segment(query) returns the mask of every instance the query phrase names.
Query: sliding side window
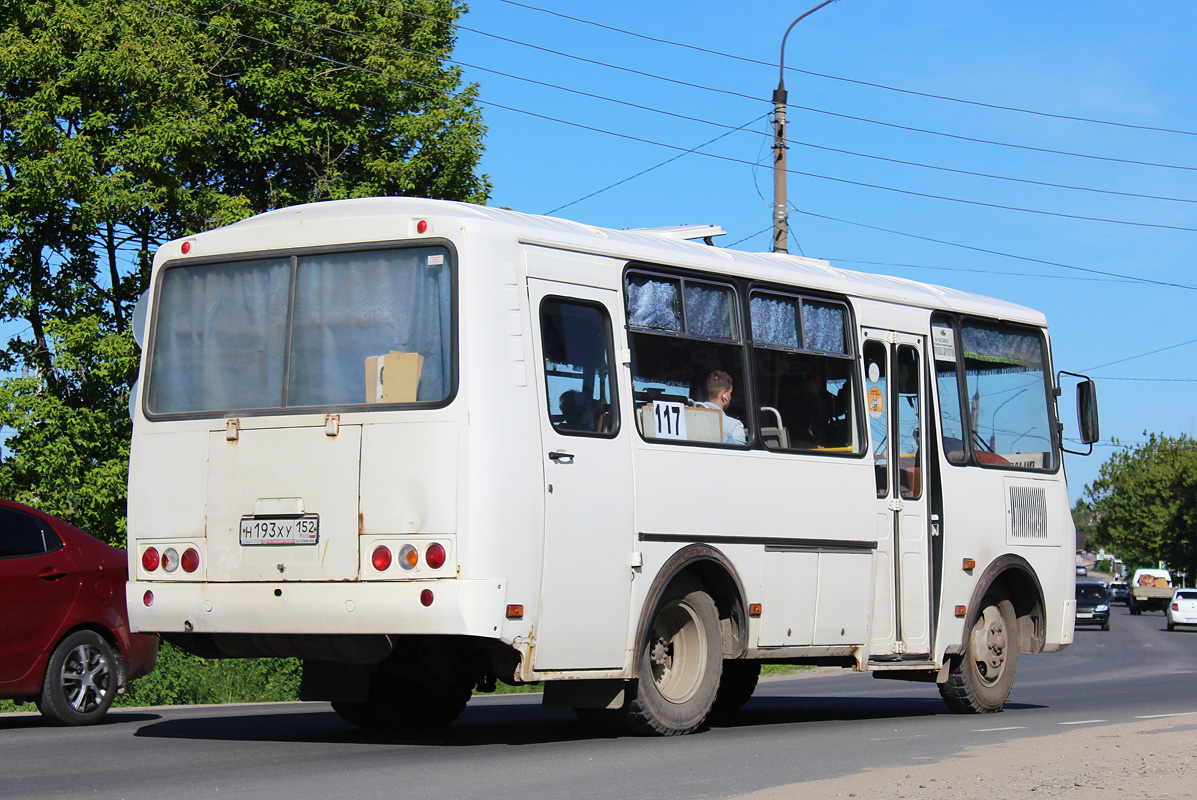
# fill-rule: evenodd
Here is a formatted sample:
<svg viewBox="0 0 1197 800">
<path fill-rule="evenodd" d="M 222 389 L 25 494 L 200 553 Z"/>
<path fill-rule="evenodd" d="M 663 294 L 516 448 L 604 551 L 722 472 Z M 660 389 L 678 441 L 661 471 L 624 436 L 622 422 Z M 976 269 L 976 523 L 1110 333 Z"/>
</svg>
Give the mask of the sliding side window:
<svg viewBox="0 0 1197 800">
<path fill-rule="evenodd" d="M 743 342 L 735 290 L 729 285 L 711 281 L 631 271 L 626 275 L 625 288 L 637 426 L 644 438 L 714 444 L 743 445 L 747 443 Z"/>
<path fill-rule="evenodd" d="M 853 453 L 860 451 L 853 373 L 854 357 L 847 305 L 842 303 L 769 291 L 754 291 L 750 297 L 753 367 L 756 383 L 757 418 L 762 441 L 769 449 Z"/>
</svg>

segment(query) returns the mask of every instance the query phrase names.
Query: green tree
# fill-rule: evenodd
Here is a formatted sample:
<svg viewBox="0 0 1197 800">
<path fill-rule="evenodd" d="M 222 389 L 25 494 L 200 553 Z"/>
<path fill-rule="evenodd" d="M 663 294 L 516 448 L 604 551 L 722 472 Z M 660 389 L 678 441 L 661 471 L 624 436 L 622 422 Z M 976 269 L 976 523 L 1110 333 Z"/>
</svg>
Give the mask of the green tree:
<svg viewBox="0 0 1197 800">
<path fill-rule="evenodd" d="M 1101 466 L 1098 479 L 1084 489 L 1088 503 L 1097 523 L 1098 543 L 1114 547 L 1128 567 L 1154 566 L 1160 559 L 1166 561 L 1173 569 L 1193 575 L 1197 566 L 1197 442 L 1185 435 L 1175 438 L 1152 433 L 1145 444 L 1117 452 Z"/>
<path fill-rule="evenodd" d="M 466 8 L 456 0 L 416 0 L 388 5 L 367 0 L 276 0 L 268 10 L 248 2 L 199 0 L 0 0 L 0 316 L 16 330 L 0 353 L 0 421 L 12 430 L 0 475 L 0 489 L 114 541 L 123 537 L 123 465 L 129 435 L 126 398 L 137 367 L 129 334 L 132 306 L 146 285 L 154 249 L 168 239 L 231 222 L 257 212 L 296 203 L 359 196 L 409 194 L 484 203 L 490 184 L 476 173 L 484 130 L 472 85 L 461 85 L 459 70 L 444 65 L 454 43 L 452 23 Z"/>
</svg>

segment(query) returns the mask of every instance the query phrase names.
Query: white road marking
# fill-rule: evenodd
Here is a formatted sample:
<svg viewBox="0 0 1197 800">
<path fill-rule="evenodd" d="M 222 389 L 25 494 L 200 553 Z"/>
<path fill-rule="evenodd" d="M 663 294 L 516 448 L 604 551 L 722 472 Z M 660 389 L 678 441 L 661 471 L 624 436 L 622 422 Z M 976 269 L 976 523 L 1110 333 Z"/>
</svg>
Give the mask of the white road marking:
<svg viewBox="0 0 1197 800">
<path fill-rule="evenodd" d="M 1186 716 L 1197 714 L 1197 712 L 1189 711 L 1191 712 L 1181 712 L 1162 714 L 1137 716 L 1133 718 L 1137 719 L 1155 719 Z"/>
<path fill-rule="evenodd" d="M 1018 730 L 1022 730 L 1026 729 L 1026 726 L 1010 726 L 1006 727 L 1002 727 L 985 729 L 974 729 L 974 732 L 997 732 Z"/>
<path fill-rule="evenodd" d="M 1108 720 L 1100 719 L 1095 719 L 1091 720 L 1086 720 L 1066 722 L 1061 722 L 1057 724 L 1061 725 L 1075 725 L 1090 724 L 1103 723 L 1108 722 Z"/>
</svg>

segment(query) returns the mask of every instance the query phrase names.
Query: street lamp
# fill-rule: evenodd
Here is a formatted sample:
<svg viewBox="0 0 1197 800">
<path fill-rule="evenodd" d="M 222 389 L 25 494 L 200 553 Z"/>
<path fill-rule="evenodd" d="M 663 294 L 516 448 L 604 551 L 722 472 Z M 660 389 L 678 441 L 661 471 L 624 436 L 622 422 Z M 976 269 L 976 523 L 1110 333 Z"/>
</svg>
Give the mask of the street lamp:
<svg viewBox="0 0 1197 800">
<path fill-rule="evenodd" d="M 787 94 L 784 85 L 784 58 L 786 38 L 797 23 L 811 14 L 837 0 L 823 0 L 825 1 L 807 11 L 792 22 L 783 36 L 781 47 L 779 83 L 773 94 L 774 109 L 774 167 L 773 252 L 788 252 L 788 208 L 786 178 L 786 138 L 785 134 Z"/>
</svg>

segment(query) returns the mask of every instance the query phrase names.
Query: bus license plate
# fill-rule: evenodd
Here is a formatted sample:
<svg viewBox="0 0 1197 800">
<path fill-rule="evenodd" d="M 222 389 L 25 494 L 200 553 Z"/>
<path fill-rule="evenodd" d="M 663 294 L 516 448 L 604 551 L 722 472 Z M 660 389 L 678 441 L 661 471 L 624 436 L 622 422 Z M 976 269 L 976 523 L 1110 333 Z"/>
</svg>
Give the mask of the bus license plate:
<svg viewBox="0 0 1197 800">
<path fill-rule="evenodd" d="M 313 514 L 300 517 L 280 517 L 266 518 L 242 517 L 240 523 L 240 545 L 245 546 L 270 545 L 313 545 L 318 543 L 319 519 L 318 515 Z"/>
</svg>

